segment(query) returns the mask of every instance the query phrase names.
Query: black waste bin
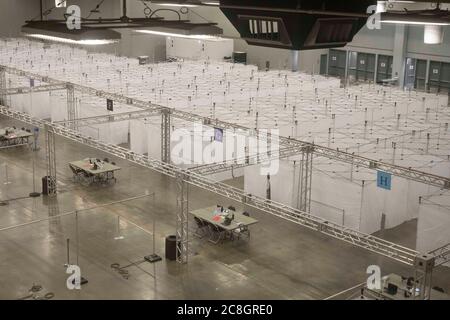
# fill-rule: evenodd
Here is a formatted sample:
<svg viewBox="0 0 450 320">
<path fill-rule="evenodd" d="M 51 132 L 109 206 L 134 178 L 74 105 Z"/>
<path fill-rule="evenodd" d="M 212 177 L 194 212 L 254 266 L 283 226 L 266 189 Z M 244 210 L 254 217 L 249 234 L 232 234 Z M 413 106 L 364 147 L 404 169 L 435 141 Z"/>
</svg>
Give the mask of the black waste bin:
<svg viewBox="0 0 450 320">
<path fill-rule="evenodd" d="M 165 253 L 166 259 L 174 261 L 176 260 L 176 253 L 177 255 L 176 248 L 177 240 L 175 235 L 170 235 L 166 237 L 165 242 Z"/>
<path fill-rule="evenodd" d="M 47 195 L 49 194 L 48 185 L 48 176 L 46 176 L 42 178 L 42 193 L 43 195 Z"/>
</svg>

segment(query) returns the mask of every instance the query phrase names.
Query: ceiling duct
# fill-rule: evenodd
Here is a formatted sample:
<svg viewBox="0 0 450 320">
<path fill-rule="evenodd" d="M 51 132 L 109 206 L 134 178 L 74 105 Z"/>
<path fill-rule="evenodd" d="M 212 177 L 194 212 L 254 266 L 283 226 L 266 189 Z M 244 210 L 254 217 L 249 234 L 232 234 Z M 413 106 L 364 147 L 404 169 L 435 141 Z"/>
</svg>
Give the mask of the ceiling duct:
<svg viewBox="0 0 450 320">
<path fill-rule="evenodd" d="M 220 0 L 220 8 L 225 15 L 239 32 L 241 36 L 248 44 L 297 50 L 304 50 L 345 46 L 365 24 L 368 16 L 367 11 L 369 6 L 376 5 L 377 1 L 371 0 L 348 0 L 344 1 L 328 0 L 286 0 L 282 1 L 260 0 Z"/>
</svg>

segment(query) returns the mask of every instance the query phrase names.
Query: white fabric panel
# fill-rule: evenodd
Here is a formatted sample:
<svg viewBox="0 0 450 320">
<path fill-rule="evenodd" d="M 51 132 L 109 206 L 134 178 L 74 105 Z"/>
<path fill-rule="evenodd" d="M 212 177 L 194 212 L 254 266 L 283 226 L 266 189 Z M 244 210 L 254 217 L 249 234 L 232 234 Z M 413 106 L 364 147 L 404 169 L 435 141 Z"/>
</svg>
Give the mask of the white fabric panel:
<svg viewBox="0 0 450 320">
<path fill-rule="evenodd" d="M 322 172 L 320 172 L 313 170 L 312 187 L 312 199 L 319 202 L 338 208 L 341 208 L 345 210 L 344 223 L 345 226 L 359 230 L 360 228 L 361 199 L 363 192 L 361 185 L 345 180 L 330 176 Z M 330 211 L 325 211 L 325 208 L 322 209 L 326 212 L 323 217 L 333 215 L 334 210 Z M 310 212 L 313 214 L 322 217 L 322 212 Z"/>
<path fill-rule="evenodd" d="M 58 93 L 54 92 L 50 92 L 49 98 L 51 109 L 51 120 L 55 122 L 56 121 L 60 121 L 67 120 L 67 97 Z"/>
<path fill-rule="evenodd" d="M 120 144 L 127 143 L 128 139 L 129 121 L 121 121 L 119 122 L 114 122 L 98 125 L 95 127 L 99 128 L 99 136 L 101 141 L 103 141 L 114 144 Z"/>
<path fill-rule="evenodd" d="M 419 208 L 419 215 L 417 231 L 417 243 L 416 250 L 423 252 L 428 252 L 450 243 L 450 193 L 446 191 L 443 195 L 431 197 L 423 201 Z M 450 262 L 446 265 L 450 267 Z"/>
<path fill-rule="evenodd" d="M 130 120 L 130 150 L 136 153 L 144 154 L 148 153 L 148 146 L 149 148 L 148 139 L 148 131 L 146 123 L 142 120 Z"/>
<path fill-rule="evenodd" d="M 266 198 L 267 184 L 267 178 L 260 175 L 259 166 L 253 165 L 255 166 L 248 166 L 244 168 L 244 188 L 245 192 L 257 196 L 261 197 Z"/>
<path fill-rule="evenodd" d="M 161 117 L 158 118 L 154 117 L 148 119 L 147 124 L 147 132 L 148 137 L 147 140 L 148 156 L 152 158 L 160 160 L 161 158 Z"/>
<path fill-rule="evenodd" d="M 31 111 L 31 115 L 38 118 L 42 119 L 46 119 L 51 117 L 50 98 L 49 92 L 35 92 L 37 93 L 32 93 L 31 98 L 32 105 Z"/>
</svg>

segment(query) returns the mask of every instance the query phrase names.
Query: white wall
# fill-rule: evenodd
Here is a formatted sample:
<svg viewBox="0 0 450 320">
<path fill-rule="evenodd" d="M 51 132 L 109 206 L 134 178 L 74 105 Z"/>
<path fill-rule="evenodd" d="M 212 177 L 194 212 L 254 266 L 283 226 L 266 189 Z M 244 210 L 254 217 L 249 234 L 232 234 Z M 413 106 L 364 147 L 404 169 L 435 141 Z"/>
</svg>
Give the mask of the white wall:
<svg viewBox="0 0 450 320">
<path fill-rule="evenodd" d="M 424 28 L 416 26 L 411 26 L 408 31 L 409 35 L 408 37 L 407 52 L 408 57 L 428 60 L 450 62 L 450 27 L 445 27 L 443 44 L 438 45 L 434 45 L 424 44 Z"/>
<path fill-rule="evenodd" d="M 265 69 L 266 61 L 270 61 L 270 69 L 290 69 L 292 64 L 291 58 L 292 58 L 290 50 L 266 47 L 252 46 L 248 45 L 245 41 L 239 39 L 239 33 L 218 8 L 202 7 L 190 8 L 189 19 L 194 22 L 203 22 L 210 21 L 218 23 L 218 26 L 224 30 L 224 36 L 235 38 L 234 42 L 234 47 L 235 51 L 242 51 L 247 52 L 247 60 L 248 64 L 256 65 L 261 69 Z M 320 65 L 320 54 L 328 52 L 326 50 L 314 50 L 310 51 L 301 51 L 299 55 L 299 67 L 301 71 L 311 72 L 314 71 L 318 73 Z"/>
<path fill-rule="evenodd" d="M 353 51 L 373 53 L 377 54 L 381 54 L 392 55 L 394 46 L 394 38 L 395 26 L 391 25 L 383 25 L 381 30 L 370 30 L 364 26 L 354 38 L 352 42 L 348 44 L 344 49 Z"/>
</svg>

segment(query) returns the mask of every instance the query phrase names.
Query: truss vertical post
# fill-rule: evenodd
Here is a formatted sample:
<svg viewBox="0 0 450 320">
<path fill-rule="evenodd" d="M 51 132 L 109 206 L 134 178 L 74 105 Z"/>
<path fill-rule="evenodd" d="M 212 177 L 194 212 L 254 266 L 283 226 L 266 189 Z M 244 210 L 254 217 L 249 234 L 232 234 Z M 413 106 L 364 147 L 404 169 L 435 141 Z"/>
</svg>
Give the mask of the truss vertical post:
<svg viewBox="0 0 450 320">
<path fill-rule="evenodd" d="M 47 173 L 47 191 L 49 196 L 56 196 L 57 191 L 56 166 L 55 140 L 55 134 L 47 123 L 44 127 L 45 141 L 46 151 Z"/>
<path fill-rule="evenodd" d="M 313 146 L 305 146 L 302 151 L 302 157 L 300 165 L 300 176 L 299 180 L 300 188 L 299 200 L 300 205 L 299 209 L 304 212 L 310 212 L 311 198 L 312 169 L 313 168 L 312 164 L 313 160 Z"/>
<path fill-rule="evenodd" d="M 161 128 L 161 158 L 162 162 L 166 163 L 170 163 L 171 154 L 170 149 L 170 129 L 171 123 L 170 114 L 170 110 L 166 109 L 163 109 L 161 115 L 162 115 Z"/>
<path fill-rule="evenodd" d="M 417 256 L 416 257 L 414 262 L 415 272 L 415 278 L 413 296 L 416 299 L 425 300 L 429 300 L 431 291 L 432 283 L 432 273 L 435 263 L 435 256 L 428 254 L 422 254 Z M 418 294 L 416 297 L 416 289 L 418 289 Z"/>
<path fill-rule="evenodd" d="M 3 94 L 3 90 L 7 89 L 6 75 L 6 71 L 4 67 L 0 66 L 0 105 L 6 106 L 7 104 L 7 96 L 4 92 Z"/>
<path fill-rule="evenodd" d="M 178 263 L 184 264 L 188 262 L 188 208 L 189 204 L 188 199 L 188 184 L 186 181 L 188 175 L 182 174 L 178 174 L 176 178 L 178 191 L 177 204 L 177 218 L 176 229 L 177 246 L 176 244 L 177 252 L 176 257 Z"/>
<path fill-rule="evenodd" d="M 75 103 L 74 86 L 71 84 L 67 84 L 67 113 L 69 124 L 69 128 L 76 130 L 76 122 L 73 120 L 76 120 L 76 107 Z"/>
<path fill-rule="evenodd" d="M 57 216 L 60 214 L 59 205 L 56 197 L 52 197 L 54 198 L 49 198 L 49 201 L 47 201 L 48 212 L 48 216 L 52 219 L 49 220 L 49 230 L 51 234 L 60 233 L 62 232 L 61 227 L 61 218 Z"/>
</svg>

